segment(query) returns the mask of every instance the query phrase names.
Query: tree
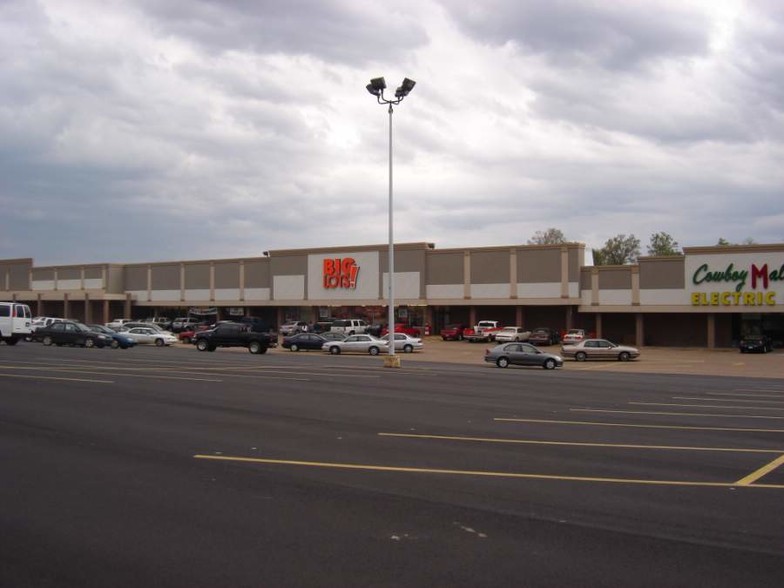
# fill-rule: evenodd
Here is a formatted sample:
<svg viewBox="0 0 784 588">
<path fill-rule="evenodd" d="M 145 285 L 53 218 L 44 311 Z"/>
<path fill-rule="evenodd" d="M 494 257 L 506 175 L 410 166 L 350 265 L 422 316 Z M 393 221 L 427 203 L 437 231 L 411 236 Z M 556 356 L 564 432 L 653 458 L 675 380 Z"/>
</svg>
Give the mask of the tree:
<svg viewBox="0 0 784 588">
<path fill-rule="evenodd" d="M 545 231 L 537 231 L 532 238 L 528 240 L 527 245 L 548 245 L 561 244 L 567 242 L 562 231 L 556 228 L 549 228 Z"/>
<path fill-rule="evenodd" d="M 722 237 L 720 237 L 718 241 L 717 246 L 723 246 L 738 245 L 735 243 L 731 243 Z M 747 237 L 742 241 L 741 245 L 751 245 L 756 244 L 756 241 L 751 237 Z"/>
<path fill-rule="evenodd" d="M 640 241 L 632 234 L 628 235 L 620 234 L 608 240 L 602 249 L 593 249 L 594 261 L 594 265 L 622 265 L 635 262 L 640 253 Z"/>
<path fill-rule="evenodd" d="M 727 240 L 722 237 L 720 237 L 718 241 L 717 246 L 727 246 L 732 245 Z"/>
<path fill-rule="evenodd" d="M 651 235 L 649 244 L 647 249 L 648 255 L 655 256 L 675 256 L 682 255 L 682 252 L 680 251 L 678 242 L 674 240 L 672 236 L 665 232 L 660 232 Z"/>
</svg>

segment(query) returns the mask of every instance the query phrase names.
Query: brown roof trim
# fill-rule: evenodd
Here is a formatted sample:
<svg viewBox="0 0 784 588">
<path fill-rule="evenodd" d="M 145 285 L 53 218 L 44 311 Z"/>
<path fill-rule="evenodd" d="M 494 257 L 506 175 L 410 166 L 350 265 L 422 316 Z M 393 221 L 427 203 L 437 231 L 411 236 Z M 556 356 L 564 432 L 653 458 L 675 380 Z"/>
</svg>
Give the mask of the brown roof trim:
<svg viewBox="0 0 784 588">
<path fill-rule="evenodd" d="M 710 254 L 733 253 L 749 253 L 772 252 L 784 252 L 784 243 L 775 243 L 773 244 L 728 245 L 703 246 L 691 247 L 684 247 L 683 249 L 685 254 Z"/>
<path fill-rule="evenodd" d="M 388 249 L 388 244 L 379 244 L 375 245 L 353 246 L 339 246 L 307 249 L 269 250 L 270 257 L 295 255 L 299 256 L 312 254 L 325 253 L 351 253 L 367 251 L 382 251 L 386 252 Z M 421 250 L 431 250 L 435 247 L 433 243 L 423 242 L 418 242 L 414 243 L 394 243 L 394 251 Z"/>
</svg>

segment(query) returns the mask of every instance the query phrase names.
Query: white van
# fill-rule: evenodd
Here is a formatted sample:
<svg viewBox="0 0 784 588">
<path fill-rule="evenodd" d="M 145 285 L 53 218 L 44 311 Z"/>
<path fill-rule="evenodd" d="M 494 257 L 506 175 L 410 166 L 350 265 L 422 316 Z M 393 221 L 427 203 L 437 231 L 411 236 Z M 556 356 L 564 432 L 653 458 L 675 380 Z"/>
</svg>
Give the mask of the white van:
<svg viewBox="0 0 784 588">
<path fill-rule="evenodd" d="M 32 331 L 32 314 L 28 305 L 15 302 L 0 302 L 0 340 L 5 341 L 7 345 L 15 345 L 20 339 L 30 335 Z"/>
<path fill-rule="evenodd" d="M 340 319 L 334 321 L 331 326 L 330 331 L 342 333 L 348 336 L 356 334 L 362 334 L 366 332 L 368 325 L 364 320 L 358 319 Z"/>
</svg>

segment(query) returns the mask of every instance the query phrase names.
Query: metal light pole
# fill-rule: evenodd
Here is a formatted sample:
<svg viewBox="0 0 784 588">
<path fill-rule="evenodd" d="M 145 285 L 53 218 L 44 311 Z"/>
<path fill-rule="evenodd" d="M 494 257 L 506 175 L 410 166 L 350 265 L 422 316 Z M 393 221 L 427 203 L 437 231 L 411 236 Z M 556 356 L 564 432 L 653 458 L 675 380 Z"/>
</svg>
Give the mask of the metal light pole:
<svg viewBox="0 0 784 588">
<path fill-rule="evenodd" d="M 386 85 L 384 77 L 372 79 L 366 87 L 369 93 L 376 97 L 378 103 L 388 105 L 389 121 L 389 231 L 388 258 L 388 324 L 389 360 L 384 364 L 388 367 L 399 367 L 400 363 L 395 356 L 394 341 L 394 268 L 393 195 L 393 159 L 392 136 L 392 123 L 393 105 L 399 104 L 410 92 L 414 87 L 416 82 L 406 77 L 402 83 L 395 91 L 395 99 L 391 100 L 384 97 L 384 92 Z"/>
</svg>

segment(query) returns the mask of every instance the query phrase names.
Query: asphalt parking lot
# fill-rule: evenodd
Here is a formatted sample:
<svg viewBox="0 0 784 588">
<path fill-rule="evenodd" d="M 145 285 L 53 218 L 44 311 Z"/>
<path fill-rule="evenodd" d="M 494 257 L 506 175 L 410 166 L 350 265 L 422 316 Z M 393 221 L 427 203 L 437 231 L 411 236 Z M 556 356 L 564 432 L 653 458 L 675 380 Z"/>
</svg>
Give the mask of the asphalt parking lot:
<svg viewBox="0 0 784 588">
<path fill-rule="evenodd" d="M 432 340 L 421 354 L 402 354 L 402 369 L 384 369 L 381 357 L 273 350 L 261 357 L 236 348 L 203 353 L 190 346 L 122 350 L 43 347 L 32 343 L 0 348 L 0 452 L 8 485 L 0 485 L 0 585 L 117 586 L 327 586 L 514 586 L 522 578 L 536 586 L 737 586 L 780 586 L 784 580 L 781 538 L 784 534 L 784 381 L 758 367 L 781 362 L 780 352 L 752 357 L 729 351 L 643 350 L 642 359 L 631 362 L 566 363 L 564 369 L 498 368 L 482 361 L 485 345 Z M 739 362 L 732 376 L 718 372 L 725 362 Z"/>
</svg>

